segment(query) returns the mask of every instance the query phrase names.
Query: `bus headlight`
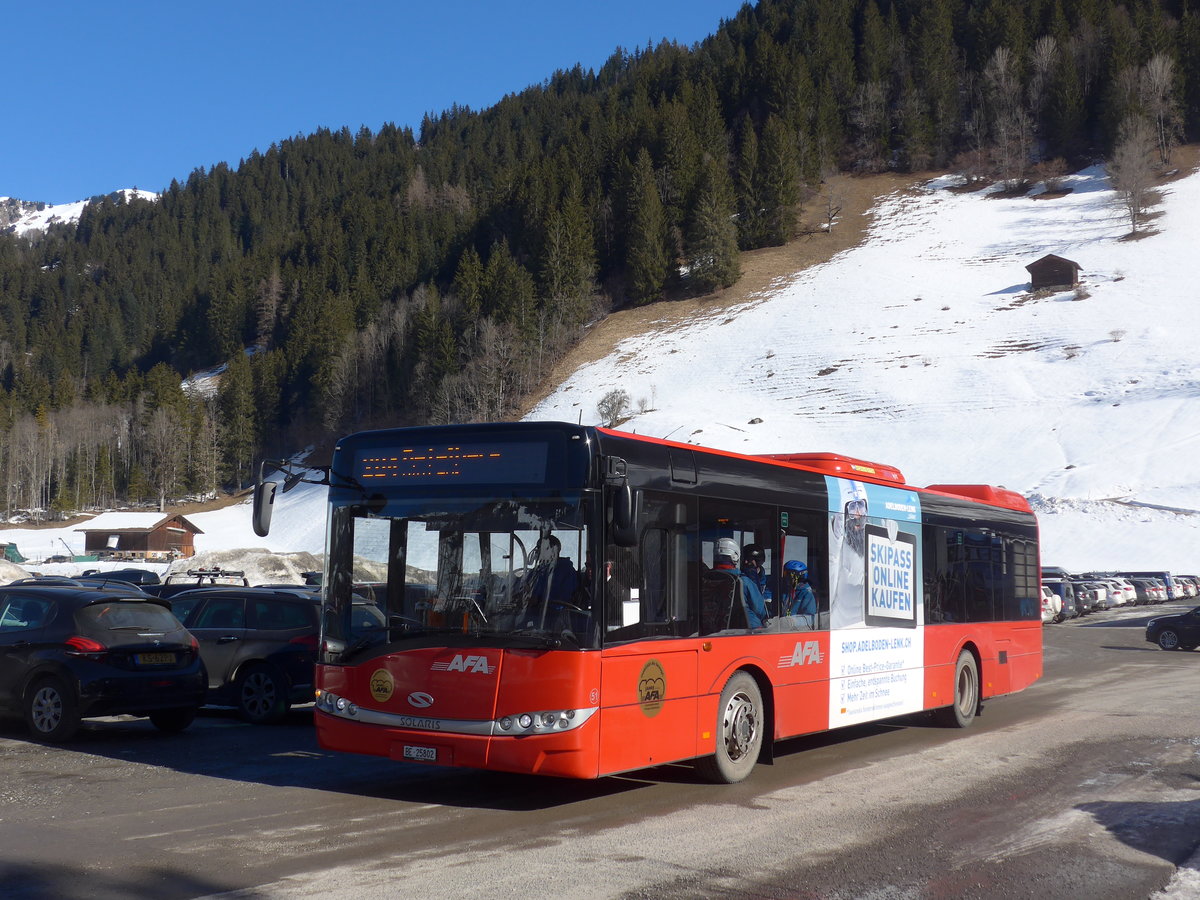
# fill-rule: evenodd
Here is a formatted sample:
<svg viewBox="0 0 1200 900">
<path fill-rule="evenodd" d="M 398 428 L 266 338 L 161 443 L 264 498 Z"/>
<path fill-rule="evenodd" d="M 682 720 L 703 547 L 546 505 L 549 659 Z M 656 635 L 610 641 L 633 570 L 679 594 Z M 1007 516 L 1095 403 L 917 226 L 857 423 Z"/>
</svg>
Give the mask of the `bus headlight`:
<svg viewBox="0 0 1200 900">
<path fill-rule="evenodd" d="M 572 730 L 583 725 L 598 711 L 595 707 L 589 709 L 547 710 L 502 716 L 494 721 L 495 733 L 511 734 L 515 736 L 551 733 Z"/>
</svg>

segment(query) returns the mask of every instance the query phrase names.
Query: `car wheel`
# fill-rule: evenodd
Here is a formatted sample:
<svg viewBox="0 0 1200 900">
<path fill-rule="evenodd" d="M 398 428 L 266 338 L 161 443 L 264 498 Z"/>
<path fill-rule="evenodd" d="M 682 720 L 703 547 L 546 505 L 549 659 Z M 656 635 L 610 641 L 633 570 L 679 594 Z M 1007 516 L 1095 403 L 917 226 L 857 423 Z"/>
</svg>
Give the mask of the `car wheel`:
<svg viewBox="0 0 1200 900">
<path fill-rule="evenodd" d="M 279 721 L 285 716 L 288 707 L 286 682 L 276 669 L 267 665 L 259 664 L 248 667 L 239 678 L 237 692 L 239 711 L 247 721 L 257 724 L 265 724 Z"/>
<path fill-rule="evenodd" d="M 960 654 L 955 667 L 953 705 L 936 710 L 936 716 L 940 724 L 946 727 L 967 728 L 977 715 L 980 700 L 978 667 L 974 656 L 965 649 Z"/>
<path fill-rule="evenodd" d="M 47 677 L 39 680 L 32 685 L 26 696 L 24 708 L 26 723 L 36 738 L 52 742 L 63 742 L 72 738 L 79 729 L 81 719 L 73 694 L 63 681 L 56 677 Z"/>
<path fill-rule="evenodd" d="M 746 672 L 738 672 L 731 677 L 722 692 L 719 704 L 716 727 L 717 745 L 715 754 L 698 761 L 697 769 L 704 778 L 715 783 L 738 783 L 748 776 L 757 762 L 762 748 L 764 727 L 763 702 L 757 682 Z"/>
<path fill-rule="evenodd" d="M 165 733 L 178 733 L 187 728 L 195 718 L 196 712 L 195 707 L 186 707 L 154 711 L 149 714 L 150 721 L 157 729 Z"/>
<path fill-rule="evenodd" d="M 1158 633 L 1157 642 L 1160 648 L 1164 650 L 1175 650 L 1180 648 L 1180 641 L 1177 632 L 1167 627 Z"/>
</svg>

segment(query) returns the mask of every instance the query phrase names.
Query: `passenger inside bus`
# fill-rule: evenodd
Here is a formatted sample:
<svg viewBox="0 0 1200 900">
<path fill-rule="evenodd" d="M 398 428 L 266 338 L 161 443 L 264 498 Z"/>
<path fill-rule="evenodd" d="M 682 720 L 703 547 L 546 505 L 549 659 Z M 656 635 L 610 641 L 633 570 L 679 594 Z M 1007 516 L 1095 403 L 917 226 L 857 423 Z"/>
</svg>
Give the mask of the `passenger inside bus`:
<svg viewBox="0 0 1200 900">
<path fill-rule="evenodd" d="M 715 544 L 713 572 L 727 572 L 736 573 L 740 579 L 742 587 L 742 598 L 745 609 L 748 627 L 752 629 L 760 629 L 767 626 L 768 616 L 763 596 L 755 579 L 739 570 L 739 564 L 741 553 L 735 541 L 730 538 L 719 538 Z"/>
<path fill-rule="evenodd" d="M 765 566 L 765 557 L 763 549 L 756 543 L 749 543 L 742 548 L 741 561 L 741 573 L 754 581 L 765 600 L 769 595 L 767 584 L 767 574 Z"/>
<path fill-rule="evenodd" d="M 608 627 L 618 627 L 622 622 L 623 605 L 631 599 L 630 587 L 614 573 L 615 565 L 613 560 L 606 560 L 600 575 L 600 590 L 608 609 L 607 622 Z M 595 582 L 594 561 L 589 551 L 585 560 L 584 570 L 580 579 L 576 605 L 597 614 L 600 612 L 591 596 Z"/>
<path fill-rule="evenodd" d="M 784 566 L 783 593 L 782 604 L 788 616 L 802 616 L 812 628 L 816 627 L 817 604 L 815 594 L 808 580 L 808 568 L 805 562 L 793 559 L 786 562 Z"/>
</svg>

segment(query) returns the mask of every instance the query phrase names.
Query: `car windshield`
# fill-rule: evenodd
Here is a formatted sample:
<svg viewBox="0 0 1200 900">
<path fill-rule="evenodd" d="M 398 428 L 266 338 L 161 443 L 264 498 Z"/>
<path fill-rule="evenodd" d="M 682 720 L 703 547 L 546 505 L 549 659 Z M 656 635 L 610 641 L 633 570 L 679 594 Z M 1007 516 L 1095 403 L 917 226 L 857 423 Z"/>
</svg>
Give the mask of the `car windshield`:
<svg viewBox="0 0 1200 900">
<path fill-rule="evenodd" d="M 324 625 L 324 659 L 329 662 L 346 662 L 368 649 L 404 642 L 479 643 L 513 647 L 582 648 L 599 645 L 591 610 L 591 581 L 585 570 L 593 536 L 587 525 L 588 500 L 556 498 L 409 502 L 403 510 L 388 507 L 389 515 L 376 515 L 359 505 L 336 507 L 332 510 L 330 568 Z"/>
<path fill-rule="evenodd" d="M 177 641 L 183 639 L 183 628 L 172 612 L 155 603 L 132 600 L 113 600 L 105 602 L 90 604 L 79 609 L 76 614 L 76 623 L 83 635 L 97 639 L 110 648 L 126 644 L 142 644 L 148 639 L 161 639 L 165 637 Z"/>
</svg>

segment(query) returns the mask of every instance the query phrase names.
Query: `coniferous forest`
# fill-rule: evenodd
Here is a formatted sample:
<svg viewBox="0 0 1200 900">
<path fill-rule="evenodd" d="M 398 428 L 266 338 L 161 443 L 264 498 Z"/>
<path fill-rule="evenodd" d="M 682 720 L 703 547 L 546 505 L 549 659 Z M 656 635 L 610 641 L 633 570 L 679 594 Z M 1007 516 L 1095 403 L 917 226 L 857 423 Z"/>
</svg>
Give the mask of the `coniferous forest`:
<svg viewBox="0 0 1200 900">
<path fill-rule="evenodd" d="M 785 243 L 794 236 L 799 209 L 828 173 L 953 169 L 973 181 L 1005 181 L 1012 190 L 1098 160 L 1135 158 L 1165 170 L 1175 144 L 1200 137 L 1200 12 L 1178 0 L 759 0 L 692 48 L 669 43 L 614 55 L 597 71 L 564 70 L 482 112 L 454 107 L 411 128 L 344 129 L 288 138 L 238 163 L 197 170 L 168 186 L 157 201 L 106 198 L 88 206 L 77 226 L 58 226 L 33 240 L 0 234 L 0 467 L 6 482 L 6 510 L 68 511 L 204 495 L 247 483 L 255 461 L 362 427 L 508 418 L 590 321 L 616 307 L 712 291 L 739 278 L 738 251 Z M 227 364 L 214 396 L 183 392 L 184 376 Z"/>
</svg>

